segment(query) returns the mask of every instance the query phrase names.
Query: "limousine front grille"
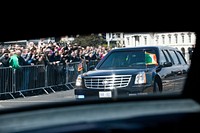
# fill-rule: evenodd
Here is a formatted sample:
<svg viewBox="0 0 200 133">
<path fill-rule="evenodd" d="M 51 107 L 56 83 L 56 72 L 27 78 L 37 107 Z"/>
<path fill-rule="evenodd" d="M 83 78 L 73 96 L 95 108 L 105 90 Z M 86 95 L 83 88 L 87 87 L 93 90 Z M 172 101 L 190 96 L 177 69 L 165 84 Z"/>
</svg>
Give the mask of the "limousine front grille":
<svg viewBox="0 0 200 133">
<path fill-rule="evenodd" d="M 131 79 L 131 75 L 113 75 L 109 76 L 96 76 L 86 77 L 84 80 L 85 86 L 86 88 L 97 89 L 107 89 L 122 88 L 128 86 L 128 83 L 129 85 Z"/>
</svg>

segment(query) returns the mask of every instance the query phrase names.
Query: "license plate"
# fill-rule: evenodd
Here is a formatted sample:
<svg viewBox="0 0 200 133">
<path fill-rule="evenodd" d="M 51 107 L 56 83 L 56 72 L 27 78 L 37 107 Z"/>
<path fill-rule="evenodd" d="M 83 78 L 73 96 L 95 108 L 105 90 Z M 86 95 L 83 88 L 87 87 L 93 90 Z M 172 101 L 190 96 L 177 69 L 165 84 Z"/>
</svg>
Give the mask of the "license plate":
<svg viewBox="0 0 200 133">
<path fill-rule="evenodd" d="M 112 97 L 112 95 L 111 91 L 100 91 L 99 94 L 99 98 L 108 98 Z"/>
</svg>

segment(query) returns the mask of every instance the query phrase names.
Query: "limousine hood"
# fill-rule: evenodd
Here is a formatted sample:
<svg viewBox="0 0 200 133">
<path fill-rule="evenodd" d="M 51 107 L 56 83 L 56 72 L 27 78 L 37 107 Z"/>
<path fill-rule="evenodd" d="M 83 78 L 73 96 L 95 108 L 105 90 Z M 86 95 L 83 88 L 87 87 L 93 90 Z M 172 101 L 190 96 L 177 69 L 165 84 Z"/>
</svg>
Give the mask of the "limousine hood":
<svg viewBox="0 0 200 133">
<path fill-rule="evenodd" d="M 89 71 L 83 74 L 83 76 L 102 76 L 117 75 L 134 75 L 138 73 L 144 71 L 148 71 L 145 69 L 120 69 L 116 70 L 97 70 Z"/>
</svg>

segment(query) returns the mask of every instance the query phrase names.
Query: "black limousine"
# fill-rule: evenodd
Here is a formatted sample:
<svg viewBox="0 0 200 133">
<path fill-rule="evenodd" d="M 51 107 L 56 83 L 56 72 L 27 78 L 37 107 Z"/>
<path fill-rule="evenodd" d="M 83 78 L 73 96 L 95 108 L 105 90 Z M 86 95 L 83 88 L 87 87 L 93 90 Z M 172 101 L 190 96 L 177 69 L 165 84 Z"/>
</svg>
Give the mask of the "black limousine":
<svg viewBox="0 0 200 133">
<path fill-rule="evenodd" d="M 178 92 L 182 91 L 189 67 L 182 53 L 177 49 L 172 47 L 166 46 L 141 46 L 139 47 L 135 47 L 119 48 L 111 50 L 93 69 L 78 76 L 76 80 L 76 86 L 74 90 L 74 93 L 77 99 L 90 98 L 110 98 L 122 96 L 128 96 L 142 94 L 148 94 L 170 92 Z"/>
</svg>

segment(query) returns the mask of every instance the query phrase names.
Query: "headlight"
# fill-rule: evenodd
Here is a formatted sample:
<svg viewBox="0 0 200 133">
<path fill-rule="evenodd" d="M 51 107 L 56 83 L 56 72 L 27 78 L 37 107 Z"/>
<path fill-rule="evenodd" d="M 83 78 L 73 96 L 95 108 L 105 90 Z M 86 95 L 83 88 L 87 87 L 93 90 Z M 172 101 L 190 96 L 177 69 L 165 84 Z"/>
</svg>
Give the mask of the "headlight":
<svg viewBox="0 0 200 133">
<path fill-rule="evenodd" d="M 76 86 L 81 86 L 82 84 L 82 79 L 81 75 L 78 75 L 77 79 L 76 80 Z"/>
<path fill-rule="evenodd" d="M 133 83 L 138 84 L 142 84 L 146 83 L 146 76 L 145 72 L 140 72 L 140 73 L 136 75 L 135 80 L 135 82 Z"/>
</svg>

